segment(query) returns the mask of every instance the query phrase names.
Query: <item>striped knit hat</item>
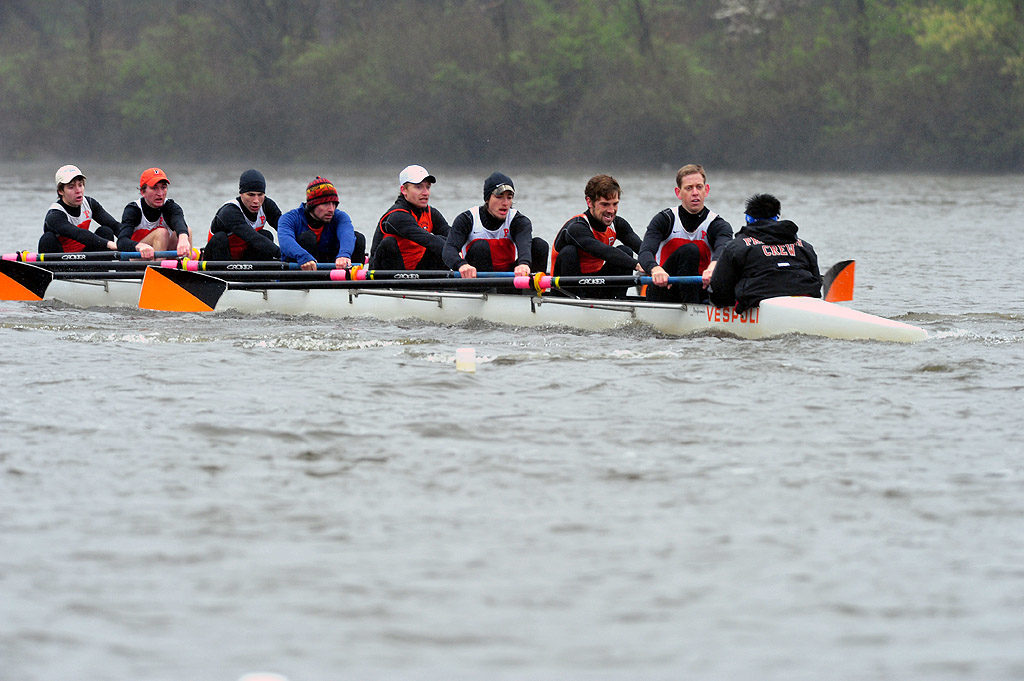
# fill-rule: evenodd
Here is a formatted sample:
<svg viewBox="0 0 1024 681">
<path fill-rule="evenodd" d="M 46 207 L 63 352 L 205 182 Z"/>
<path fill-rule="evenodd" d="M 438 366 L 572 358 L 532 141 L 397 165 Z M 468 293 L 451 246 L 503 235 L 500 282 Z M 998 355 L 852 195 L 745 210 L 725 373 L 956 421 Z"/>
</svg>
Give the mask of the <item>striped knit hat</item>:
<svg viewBox="0 0 1024 681">
<path fill-rule="evenodd" d="M 328 180 L 320 176 L 318 176 L 307 185 L 306 194 L 306 205 L 309 209 L 320 204 L 330 202 L 339 203 L 338 193 L 334 185 Z"/>
</svg>

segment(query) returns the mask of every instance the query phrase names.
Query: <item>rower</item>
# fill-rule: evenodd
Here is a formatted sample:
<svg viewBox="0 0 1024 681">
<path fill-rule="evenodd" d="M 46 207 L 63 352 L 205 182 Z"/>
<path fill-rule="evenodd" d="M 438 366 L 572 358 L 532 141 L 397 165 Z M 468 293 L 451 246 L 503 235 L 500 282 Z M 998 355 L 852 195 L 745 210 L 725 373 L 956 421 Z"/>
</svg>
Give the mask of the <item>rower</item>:
<svg viewBox="0 0 1024 681">
<path fill-rule="evenodd" d="M 561 227 L 554 240 L 552 250 L 552 276 L 620 276 L 644 272 L 634 254 L 640 249 L 641 240 L 626 220 L 617 215 L 621 193 L 620 185 L 611 175 L 601 174 L 593 177 L 587 182 L 584 190 L 587 211 L 572 218 Z M 626 298 L 627 287 L 585 287 L 575 288 L 567 286 L 562 288 L 578 295 L 599 298 Z"/>
<path fill-rule="evenodd" d="M 281 252 L 274 240 L 274 230 L 264 228 L 268 226 L 276 229 L 282 213 L 275 201 L 266 196 L 266 181 L 264 175 L 256 169 L 244 171 L 239 179 L 239 194 L 234 200 L 224 203 L 217 212 L 211 223 L 207 244 L 203 250 L 203 260 L 279 260 Z"/>
<path fill-rule="evenodd" d="M 183 211 L 175 201 L 167 198 L 169 179 L 161 169 L 153 167 L 141 172 L 139 183 L 140 198 L 124 207 L 117 244 L 118 250 L 125 251 L 139 250 L 144 258 L 149 259 L 153 257 L 152 251 L 175 251 L 179 257 L 191 256 L 193 245 L 192 232 L 186 223 Z"/>
<path fill-rule="evenodd" d="M 449 231 L 449 224 L 438 210 L 429 205 L 432 184 L 436 183 L 436 178 L 420 165 L 409 165 L 399 173 L 399 195 L 394 203 L 379 220 L 372 239 L 370 259 L 370 269 L 385 270 L 437 270 L 446 269 L 443 259 L 443 251 Z"/>
<path fill-rule="evenodd" d="M 820 298 L 822 281 L 815 252 L 811 244 L 797 237 L 798 226 L 790 220 L 779 220 L 782 205 L 774 195 L 758 193 L 747 200 L 745 210 L 746 224 L 723 250 L 711 279 L 710 299 L 712 304 L 723 308 L 735 306 L 736 314 L 758 306 L 763 299 L 782 296 L 804 296 Z"/>
<path fill-rule="evenodd" d="M 654 286 L 647 286 L 647 298 L 652 301 L 667 302 L 704 302 L 707 296 L 700 285 L 669 285 L 668 276 L 685 276 L 702 275 L 703 288 L 707 288 L 719 255 L 733 236 L 731 225 L 704 205 L 710 190 L 705 171 L 699 164 L 688 164 L 679 169 L 676 176 L 675 196 L 681 201 L 679 206 L 662 210 L 651 219 L 640 247 L 639 262 L 652 278 Z"/>
<path fill-rule="evenodd" d="M 107 212 L 98 201 L 85 195 L 86 177 L 76 165 L 64 165 L 55 172 L 57 199 L 49 208 L 44 218 L 43 233 L 38 242 L 38 253 L 48 253 L 117 250 L 116 233 L 121 224 Z M 90 230 L 94 223 L 96 224 L 95 231 Z"/>
<path fill-rule="evenodd" d="M 317 270 L 317 263 L 332 263 L 338 268 L 349 268 L 353 263 L 362 264 L 365 260 L 365 237 L 354 229 L 350 216 L 346 212 L 339 210 L 340 201 L 336 186 L 325 178 L 318 176 L 306 186 L 306 200 L 296 208 L 284 213 L 278 222 L 278 238 L 282 261 L 298 263 L 303 270 Z"/>
<path fill-rule="evenodd" d="M 445 266 L 460 272 L 462 278 L 475 278 L 478 272 L 513 272 L 518 276 L 529 276 L 533 270 L 542 271 L 546 270 L 549 246 L 545 240 L 532 234 L 532 223 L 529 218 L 512 207 L 515 190 L 512 179 L 503 173 L 493 172 L 483 183 L 483 205 L 466 210 L 453 220 L 443 252 Z"/>
</svg>

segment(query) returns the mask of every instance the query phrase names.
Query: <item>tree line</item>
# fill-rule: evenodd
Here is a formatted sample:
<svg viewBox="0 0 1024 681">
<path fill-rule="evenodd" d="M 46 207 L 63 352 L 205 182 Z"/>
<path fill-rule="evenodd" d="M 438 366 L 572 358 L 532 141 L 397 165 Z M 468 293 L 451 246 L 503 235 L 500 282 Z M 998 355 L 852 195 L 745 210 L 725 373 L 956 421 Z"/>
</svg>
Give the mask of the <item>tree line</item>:
<svg viewBox="0 0 1024 681">
<path fill-rule="evenodd" d="M 6 0 L 0 4 L 0 155 L 9 159 L 74 155 L 78 158 L 283 161 L 404 162 L 411 158 L 464 163 L 613 163 L 632 166 L 675 165 L 689 159 L 728 168 L 981 170 L 1020 171 L 1024 159 L 1024 0 L 220 0 L 212 2 L 193 0 Z"/>
</svg>

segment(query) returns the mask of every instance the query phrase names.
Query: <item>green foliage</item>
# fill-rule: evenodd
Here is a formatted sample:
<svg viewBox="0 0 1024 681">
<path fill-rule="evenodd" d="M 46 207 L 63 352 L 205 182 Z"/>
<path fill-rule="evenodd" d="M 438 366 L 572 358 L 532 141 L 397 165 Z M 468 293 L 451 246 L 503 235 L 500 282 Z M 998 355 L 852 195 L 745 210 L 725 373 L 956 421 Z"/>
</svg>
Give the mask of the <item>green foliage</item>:
<svg viewBox="0 0 1024 681">
<path fill-rule="evenodd" d="M 0 129 L 8 156 L 53 155 L 84 146 L 98 157 L 272 158 L 278 160 L 334 159 L 389 162 L 411 157 L 483 164 L 496 160 L 677 165 L 685 158 L 719 166 L 870 169 L 881 167 L 1020 169 L 1024 154 L 1024 3 L 1012 0 L 688 0 L 392 0 L 384 3 L 365 0 L 225 0 L 217 3 L 177 2 L 175 12 L 155 0 L 105 0 L 74 4 L 37 0 L 0 15 Z"/>
</svg>

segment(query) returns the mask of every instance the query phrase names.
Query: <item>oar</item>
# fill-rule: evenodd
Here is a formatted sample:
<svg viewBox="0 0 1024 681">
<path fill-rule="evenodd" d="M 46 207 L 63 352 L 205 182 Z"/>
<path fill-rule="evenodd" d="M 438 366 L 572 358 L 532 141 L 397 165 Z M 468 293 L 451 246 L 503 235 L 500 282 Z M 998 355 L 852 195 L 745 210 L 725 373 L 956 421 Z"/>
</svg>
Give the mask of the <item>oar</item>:
<svg viewBox="0 0 1024 681">
<path fill-rule="evenodd" d="M 224 274 L 243 272 L 265 272 L 301 270 L 299 263 L 272 260 L 254 261 L 218 261 L 182 259 L 169 259 L 176 254 L 168 251 L 171 257 L 161 260 L 149 260 L 107 261 L 65 257 L 58 260 L 36 261 L 36 265 L 57 270 L 94 270 L 99 271 L 143 269 L 152 266 L 203 272 L 216 272 Z M 406 270 L 371 270 L 360 264 L 353 265 L 350 269 L 337 268 L 334 263 L 317 263 L 316 271 L 348 272 L 348 276 L 339 279 L 359 280 L 460 278 L 460 272 L 449 270 L 410 271 Z M 514 272 L 477 272 L 477 278 L 514 278 Z M 52 254 L 60 256 L 71 256 L 77 254 Z"/>
<path fill-rule="evenodd" d="M 0 300 L 11 301 L 37 301 L 42 300 L 48 287 L 54 276 L 52 272 L 46 269 L 14 260 L 0 259 Z"/>
<path fill-rule="evenodd" d="M 565 276 L 536 275 L 524 278 L 530 282 L 526 285 L 521 287 L 517 282 L 516 288 L 532 288 L 536 290 L 543 290 L 567 286 L 578 287 L 628 286 L 641 285 L 653 285 L 653 278 L 645 275 L 624 275 L 602 276 L 598 275 L 580 276 Z M 668 276 L 668 284 L 702 284 L 702 276 L 696 275 L 694 276 Z"/>
<path fill-rule="evenodd" d="M 286 263 L 279 261 L 198 261 L 187 259 L 167 259 L 158 260 L 135 260 L 123 261 L 75 260 L 41 261 L 33 264 L 56 271 L 85 270 L 105 271 L 118 270 L 143 270 L 147 267 L 154 266 L 173 269 L 186 269 L 192 271 L 240 272 L 244 271 L 257 272 L 278 272 L 301 269 L 297 263 Z M 317 271 L 336 270 L 333 263 L 318 263 Z"/>
<path fill-rule="evenodd" d="M 91 271 L 96 272 L 129 271 L 135 270 L 140 272 L 150 266 L 159 266 L 178 267 L 179 260 L 136 260 L 124 261 L 110 260 L 106 261 L 94 260 L 75 260 L 43 261 L 33 262 L 32 266 L 41 267 L 56 273 L 65 274 L 82 273 Z"/>
<path fill-rule="evenodd" d="M 217 272 L 224 276 L 244 272 L 261 273 L 255 277 L 266 276 L 268 272 L 300 271 L 301 267 L 298 263 L 275 261 L 206 261 L 165 259 L 158 261 L 131 260 L 127 261 L 64 260 L 35 262 L 36 265 L 57 271 L 64 270 L 92 270 L 99 271 L 144 269 L 150 266 L 204 272 Z M 331 278 L 356 280 L 460 278 L 460 272 L 449 270 L 411 271 L 405 270 L 369 270 L 358 264 L 349 269 L 338 268 L 332 263 L 317 263 L 316 270 L 301 270 L 305 273 L 320 272 L 348 273 L 346 277 L 333 274 Z M 477 278 L 514 278 L 514 272 L 477 272 Z"/>
<path fill-rule="evenodd" d="M 193 271 L 252 271 L 275 272 L 300 269 L 298 263 L 285 263 L 278 261 L 203 261 L 168 259 L 156 260 L 105 261 L 69 260 L 37 262 L 35 265 L 58 271 L 83 270 L 107 271 L 114 270 L 143 270 L 147 267 L 152 266 L 174 269 L 187 269 Z M 333 263 L 319 265 L 318 270 L 335 270 Z"/>
<path fill-rule="evenodd" d="M 362 265 L 357 264 L 347 269 L 336 268 L 333 263 L 317 263 L 317 270 L 325 270 L 335 273 L 347 271 L 347 276 L 343 277 L 333 274 L 331 279 L 344 280 L 415 279 L 460 278 L 460 273 L 452 270 L 431 270 L 427 271 L 405 270 L 371 270 Z M 179 268 L 191 271 L 217 271 L 224 270 L 237 272 L 247 270 L 299 270 L 301 265 L 294 263 L 280 263 L 276 265 L 263 261 L 189 261 Z M 477 272 L 477 278 L 512 278 L 516 275 L 512 272 Z"/>
<path fill-rule="evenodd" d="M 156 264 L 150 261 L 117 262 L 113 261 L 68 261 L 33 263 L 5 260 L 3 266 L 1 300 L 41 300 L 52 280 L 142 280 L 146 269 L 154 267 L 164 270 L 172 270 L 189 265 L 194 261 L 163 260 Z M 379 272 L 380 280 L 352 281 L 353 271 L 337 268 L 318 270 L 280 269 L 284 267 L 294 267 L 295 263 L 282 263 L 274 261 L 252 262 L 223 261 L 225 269 L 216 271 L 221 279 L 234 282 L 253 281 L 260 282 L 252 288 L 300 288 L 325 282 L 347 282 L 354 286 L 362 284 L 372 287 L 397 286 L 403 281 L 413 281 L 424 287 L 426 282 L 433 281 L 433 287 L 443 287 L 445 282 L 458 281 L 464 286 L 480 285 L 476 280 L 448 279 L 420 279 L 421 273 L 399 272 Z M 503 277 L 492 281 L 512 281 L 512 277 Z M 446 271 L 437 273 L 458 276 L 456 272 Z M 270 269 L 243 269 L 251 266 L 255 268 L 266 267 Z M 501 275 L 512 273 L 495 273 Z"/>
<path fill-rule="evenodd" d="M 165 269 L 182 269 L 195 262 L 164 259 L 158 262 L 150 261 L 70 261 L 27 263 L 15 261 L 6 261 L 10 270 L 31 268 L 48 270 L 55 279 L 120 279 L 143 278 L 145 268 L 158 267 Z M 227 278 L 248 278 L 274 280 L 279 278 L 314 279 L 345 279 L 345 269 L 320 270 L 300 270 L 288 267 L 295 264 L 272 261 L 268 263 L 231 263 L 231 266 L 216 270 L 220 276 Z"/>
<path fill-rule="evenodd" d="M 140 280 L 145 276 L 141 269 L 118 271 L 64 271 L 48 269 L 37 264 L 8 260 L 0 260 L 0 300 L 13 301 L 38 301 L 43 299 L 50 283 L 55 279 L 92 280 Z"/>
<path fill-rule="evenodd" d="M 11 260 L 0 260 L 0 300 L 16 300 L 35 301 L 42 300 L 50 284 L 54 279 L 65 280 L 140 280 L 144 278 L 145 270 L 154 266 L 152 262 L 84 262 L 72 261 L 56 263 L 30 263 Z M 336 270 L 326 271 L 283 270 L 273 271 L 257 271 L 245 270 L 220 272 L 221 276 L 229 280 L 262 279 L 293 281 L 292 287 L 299 285 L 303 282 L 328 281 L 335 279 L 345 280 L 345 270 Z M 159 265 L 161 269 L 173 270 L 181 264 L 175 260 L 164 260 Z M 91 265 L 93 269 L 83 270 L 80 266 Z"/>
<path fill-rule="evenodd" d="M 450 278 L 444 279 L 380 280 L 358 281 L 336 279 L 249 282 L 232 281 L 198 272 L 151 267 L 146 270 L 139 299 L 139 308 L 156 310 L 186 312 L 201 312 L 214 310 L 221 296 L 228 290 L 263 290 L 280 288 L 297 289 L 332 288 L 391 288 L 424 287 L 436 288 L 472 285 L 479 286 L 479 282 L 472 279 Z M 512 285 L 513 279 L 496 279 L 495 281 Z"/>
<path fill-rule="evenodd" d="M 251 271 L 297 270 L 301 269 L 300 263 L 275 261 L 235 261 L 231 260 L 225 261 L 189 260 L 186 262 L 182 262 L 179 268 L 191 271 L 219 271 L 223 270 L 236 271 Z M 334 263 L 317 263 L 316 270 L 333 270 L 337 269 Z"/>
<path fill-rule="evenodd" d="M 361 281 L 371 280 L 420 279 L 463 278 L 458 271 L 446 270 L 374 270 L 352 267 L 350 279 Z M 517 275 L 513 272 L 485 272 L 477 271 L 476 278 L 513 278 Z"/>
<path fill-rule="evenodd" d="M 827 271 L 823 278 L 823 287 L 822 295 L 824 300 L 828 302 L 840 302 L 853 300 L 855 265 L 855 260 L 845 260 L 836 263 Z"/>
<path fill-rule="evenodd" d="M 408 288 L 425 289 L 469 288 L 482 286 L 480 280 L 456 278 L 368 280 L 358 281 L 336 279 L 273 281 L 232 281 L 202 273 L 151 267 L 146 270 L 139 301 L 139 308 L 169 311 L 212 311 L 223 294 L 229 290 L 308 289 L 372 289 L 377 288 L 404 289 Z M 638 283 L 651 283 L 651 277 L 619 276 L 597 277 L 590 276 L 552 277 L 539 273 L 529 277 L 497 278 L 487 281 L 484 285 L 490 288 L 504 288 L 531 289 L 538 292 L 567 285 L 584 286 L 634 285 Z M 687 277 L 669 277 L 669 283 L 701 283 L 701 276 Z"/>
<path fill-rule="evenodd" d="M 79 261 L 127 260 L 138 259 L 142 257 L 138 251 L 108 251 L 65 253 L 34 253 L 25 251 L 1 255 L 3 260 L 27 262 Z M 177 258 L 177 251 L 156 251 L 153 258 Z"/>
</svg>

